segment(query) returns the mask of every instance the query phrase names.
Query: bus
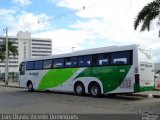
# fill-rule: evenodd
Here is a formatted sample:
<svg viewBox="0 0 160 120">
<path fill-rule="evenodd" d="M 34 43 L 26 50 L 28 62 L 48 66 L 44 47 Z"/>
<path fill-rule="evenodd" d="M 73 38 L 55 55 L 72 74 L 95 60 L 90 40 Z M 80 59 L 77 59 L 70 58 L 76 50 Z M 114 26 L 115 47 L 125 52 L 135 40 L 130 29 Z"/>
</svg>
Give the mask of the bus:
<svg viewBox="0 0 160 120">
<path fill-rule="evenodd" d="M 126 45 L 122 46 L 113 46 L 97 48 L 85 50 L 75 51 L 71 53 L 62 54 L 50 56 L 46 56 L 34 58 L 27 59 L 22 62 L 19 69 L 20 71 L 20 87 L 26 87 L 30 91 L 38 90 L 39 91 L 53 91 L 70 92 L 74 92 L 78 95 L 82 95 L 89 94 L 94 97 L 97 97 L 103 94 L 109 94 L 130 93 L 134 93 L 144 91 L 149 91 L 154 89 L 154 64 L 151 49 L 143 46 L 137 45 Z"/>
</svg>

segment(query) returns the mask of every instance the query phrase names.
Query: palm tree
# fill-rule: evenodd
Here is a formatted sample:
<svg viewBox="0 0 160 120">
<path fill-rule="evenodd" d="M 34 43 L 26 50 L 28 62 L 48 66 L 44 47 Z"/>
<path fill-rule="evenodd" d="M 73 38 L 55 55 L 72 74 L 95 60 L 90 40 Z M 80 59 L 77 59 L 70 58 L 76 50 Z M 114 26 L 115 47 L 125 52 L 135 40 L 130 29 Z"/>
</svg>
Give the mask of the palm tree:
<svg viewBox="0 0 160 120">
<path fill-rule="evenodd" d="M 8 43 L 8 56 L 14 55 L 12 56 L 14 56 L 18 55 L 18 51 L 16 46 L 12 45 L 14 44 L 14 42 L 9 40 Z M 6 56 L 5 55 L 6 49 L 6 45 L 4 40 L 3 44 L 0 45 L 0 59 L 1 61 L 5 60 Z M 4 82 L 6 82 L 6 86 L 8 84 L 8 80 Z"/>
<path fill-rule="evenodd" d="M 160 0 L 155 0 L 149 3 L 145 6 L 143 8 L 138 14 L 134 22 L 134 29 L 136 30 L 140 23 L 142 23 L 141 29 L 140 31 L 150 30 L 150 25 L 152 21 L 156 18 L 159 18 L 160 21 L 160 15 L 159 17 L 160 13 Z M 160 36 L 160 30 L 159 32 L 159 38 Z M 160 24 L 159 22 L 158 24 Z"/>
<path fill-rule="evenodd" d="M 15 43 L 12 41 L 8 41 L 8 56 L 14 55 L 12 56 L 14 56 L 18 55 L 18 51 L 16 46 L 12 45 Z M 0 58 L 2 60 L 6 59 L 5 58 L 6 45 L 4 41 L 3 43 L 0 47 L 0 55 L 1 53 Z"/>
<path fill-rule="evenodd" d="M 5 58 L 5 52 L 3 50 L 2 52 L 0 48 L 0 61 L 3 61 Z"/>
</svg>

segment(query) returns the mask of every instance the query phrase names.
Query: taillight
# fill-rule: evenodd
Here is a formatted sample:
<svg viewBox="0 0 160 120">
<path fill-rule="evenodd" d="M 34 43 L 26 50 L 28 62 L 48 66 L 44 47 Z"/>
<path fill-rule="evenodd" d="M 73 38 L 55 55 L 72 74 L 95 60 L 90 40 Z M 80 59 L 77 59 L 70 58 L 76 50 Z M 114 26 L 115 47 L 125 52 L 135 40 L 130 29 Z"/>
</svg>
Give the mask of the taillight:
<svg viewBox="0 0 160 120">
<path fill-rule="evenodd" d="M 139 86 L 139 81 L 140 79 L 139 74 L 135 74 L 135 84 L 138 84 Z"/>
</svg>

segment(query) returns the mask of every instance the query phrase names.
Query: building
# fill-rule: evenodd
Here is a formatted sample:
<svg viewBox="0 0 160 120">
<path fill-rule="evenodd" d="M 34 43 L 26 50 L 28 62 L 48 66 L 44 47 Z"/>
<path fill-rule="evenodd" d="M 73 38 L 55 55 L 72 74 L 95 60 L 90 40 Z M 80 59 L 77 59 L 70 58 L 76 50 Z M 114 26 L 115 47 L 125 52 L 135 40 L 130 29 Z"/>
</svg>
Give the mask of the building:
<svg viewBox="0 0 160 120">
<path fill-rule="evenodd" d="M 26 58 L 30 58 L 43 56 L 47 56 L 52 55 L 52 40 L 48 38 L 33 38 L 31 37 L 31 33 L 27 32 L 23 32 L 19 31 L 16 37 L 12 37 L 10 36 L 9 35 L 8 40 L 14 41 L 14 45 L 18 48 L 18 56 L 10 56 L 9 59 L 9 72 L 18 72 L 19 65 L 22 60 Z M 0 61 L 0 73 L 6 72 L 5 71 L 5 61 Z M 4 40 L 5 42 L 6 37 L 0 37 L 0 43 L 1 45 Z"/>
<path fill-rule="evenodd" d="M 155 65 L 154 63 L 155 71 L 156 73 L 159 69 L 160 71 L 160 63 L 155 63 Z"/>
</svg>

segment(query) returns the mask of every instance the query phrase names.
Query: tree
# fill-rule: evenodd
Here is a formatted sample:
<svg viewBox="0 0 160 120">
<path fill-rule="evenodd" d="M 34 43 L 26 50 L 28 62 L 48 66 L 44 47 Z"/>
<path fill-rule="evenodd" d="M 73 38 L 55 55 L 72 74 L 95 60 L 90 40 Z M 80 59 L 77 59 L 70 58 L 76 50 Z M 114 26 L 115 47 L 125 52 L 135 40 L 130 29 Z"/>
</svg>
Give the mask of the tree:
<svg viewBox="0 0 160 120">
<path fill-rule="evenodd" d="M 14 44 L 14 42 L 9 40 L 8 43 L 8 56 L 14 55 L 12 56 L 14 56 L 18 55 L 18 51 L 16 46 L 12 45 Z M 6 56 L 5 57 L 6 47 L 5 40 L 0 46 L 0 59 L 1 61 L 5 60 Z M 8 85 L 8 80 L 6 82 Z"/>
<path fill-rule="evenodd" d="M 8 56 L 14 55 L 12 56 L 14 56 L 18 55 L 18 51 L 16 46 L 12 45 L 14 44 L 14 42 L 9 40 L 8 43 Z M 0 58 L 2 61 L 5 60 L 5 59 L 6 45 L 4 40 L 3 44 L 1 44 L 0 49 Z"/>
<path fill-rule="evenodd" d="M 150 25 L 152 21 L 156 18 L 158 18 L 160 22 L 160 18 L 159 14 L 160 16 L 160 0 L 155 0 L 149 3 L 145 6 L 144 6 L 140 12 L 138 14 L 134 22 L 134 29 L 136 30 L 140 23 L 142 23 L 141 29 L 140 31 L 150 30 Z M 159 38 L 160 36 L 160 30 L 159 32 Z M 159 21 L 158 24 L 160 24 L 160 23 Z"/>
<path fill-rule="evenodd" d="M 0 47 L 0 61 L 3 61 L 5 58 L 5 52 L 3 50 L 2 52 Z"/>
</svg>

